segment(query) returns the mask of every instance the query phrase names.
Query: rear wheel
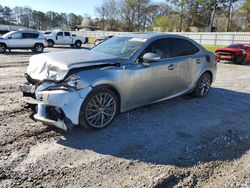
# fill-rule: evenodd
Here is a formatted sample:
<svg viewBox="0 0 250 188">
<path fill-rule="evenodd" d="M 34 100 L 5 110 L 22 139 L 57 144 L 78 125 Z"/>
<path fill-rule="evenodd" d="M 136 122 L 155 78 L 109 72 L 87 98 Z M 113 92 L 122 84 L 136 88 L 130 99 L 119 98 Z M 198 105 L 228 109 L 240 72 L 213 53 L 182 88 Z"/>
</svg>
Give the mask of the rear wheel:
<svg viewBox="0 0 250 188">
<path fill-rule="evenodd" d="M 1 43 L 0 46 L 0 53 L 5 53 L 6 52 L 6 48 L 7 48 L 5 44 L 3 43 Z"/>
<path fill-rule="evenodd" d="M 112 122 L 116 115 L 118 111 L 118 99 L 115 93 L 109 89 L 105 88 L 97 88 L 92 91 L 86 98 L 81 108 L 79 118 L 79 122 L 80 126 L 82 126 L 88 129 L 101 129 L 107 126 Z"/>
<path fill-rule="evenodd" d="M 38 53 L 42 53 L 44 49 L 44 45 L 40 43 L 36 44 L 35 44 L 33 49 L 31 50 L 34 52 Z"/>
<path fill-rule="evenodd" d="M 80 48 L 82 43 L 82 42 L 78 40 L 78 41 L 75 42 L 75 46 L 76 48 Z"/>
<path fill-rule="evenodd" d="M 206 72 L 202 74 L 198 81 L 194 91 L 193 94 L 193 96 L 201 98 L 199 97 L 205 97 L 209 91 L 212 83 L 212 78 L 210 73 L 208 72 Z"/>
</svg>

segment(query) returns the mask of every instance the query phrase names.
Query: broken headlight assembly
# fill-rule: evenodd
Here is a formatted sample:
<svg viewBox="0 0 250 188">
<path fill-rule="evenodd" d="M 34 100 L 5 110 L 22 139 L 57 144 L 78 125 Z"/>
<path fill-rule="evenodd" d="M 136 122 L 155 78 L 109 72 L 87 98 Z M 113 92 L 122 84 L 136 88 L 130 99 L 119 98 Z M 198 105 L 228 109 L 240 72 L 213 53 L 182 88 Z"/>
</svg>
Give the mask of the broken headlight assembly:
<svg viewBox="0 0 250 188">
<path fill-rule="evenodd" d="M 80 81 L 80 76 L 76 74 L 73 74 L 71 75 L 67 78 L 64 80 L 59 82 L 54 85 L 47 88 L 46 90 L 50 90 L 48 91 L 55 90 L 62 90 L 69 91 L 71 89 L 78 89 L 76 90 L 83 89 L 85 86 L 85 84 Z"/>
<path fill-rule="evenodd" d="M 84 82 L 83 84 L 80 80 L 80 76 L 76 74 L 74 74 L 70 75 L 64 82 L 64 85 L 67 87 L 69 87 L 77 89 L 77 90 L 85 88 L 84 87 Z"/>
</svg>

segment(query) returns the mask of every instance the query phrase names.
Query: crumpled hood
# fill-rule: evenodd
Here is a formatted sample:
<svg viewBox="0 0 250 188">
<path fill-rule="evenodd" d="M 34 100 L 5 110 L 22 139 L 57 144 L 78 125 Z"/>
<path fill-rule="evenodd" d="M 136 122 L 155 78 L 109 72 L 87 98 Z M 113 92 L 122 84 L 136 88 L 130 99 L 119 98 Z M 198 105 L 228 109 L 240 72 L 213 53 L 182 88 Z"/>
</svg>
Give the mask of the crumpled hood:
<svg viewBox="0 0 250 188">
<path fill-rule="evenodd" d="M 119 58 L 111 55 L 100 53 L 95 52 L 88 50 L 68 50 L 70 51 L 65 51 L 41 54 L 32 56 L 30 59 L 29 65 L 27 69 L 27 74 L 33 79 L 42 81 L 47 79 L 52 80 L 57 80 L 55 81 L 63 80 L 69 71 L 69 70 L 77 68 L 88 67 L 115 63 Z"/>
</svg>

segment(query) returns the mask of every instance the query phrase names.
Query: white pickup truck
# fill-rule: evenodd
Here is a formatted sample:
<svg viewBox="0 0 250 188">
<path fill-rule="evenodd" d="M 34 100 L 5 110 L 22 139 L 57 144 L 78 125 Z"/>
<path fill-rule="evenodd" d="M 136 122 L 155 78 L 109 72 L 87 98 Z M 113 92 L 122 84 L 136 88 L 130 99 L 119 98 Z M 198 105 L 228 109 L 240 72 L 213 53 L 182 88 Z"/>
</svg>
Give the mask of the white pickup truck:
<svg viewBox="0 0 250 188">
<path fill-rule="evenodd" d="M 52 31 L 54 32 L 46 32 L 44 33 L 44 37 L 46 37 L 48 43 L 48 47 L 53 47 L 55 45 L 70 45 L 72 47 L 80 48 L 82 44 L 89 42 L 87 37 L 83 37 L 77 36 L 69 32 L 62 31 L 56 32 Z"/>
</svg>

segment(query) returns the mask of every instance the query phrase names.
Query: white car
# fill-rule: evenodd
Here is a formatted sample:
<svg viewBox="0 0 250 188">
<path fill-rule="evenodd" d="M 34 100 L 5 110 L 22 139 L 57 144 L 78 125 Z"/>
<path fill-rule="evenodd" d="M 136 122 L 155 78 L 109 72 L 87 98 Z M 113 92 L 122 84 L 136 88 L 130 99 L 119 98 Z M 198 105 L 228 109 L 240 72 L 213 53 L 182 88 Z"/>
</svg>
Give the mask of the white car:
<svg viewBox="0 0 250 188">
<path fill-rule="evenodd" d="M 48 46 L 51 47 L 53 47 L 55 45 L 70 45 L 71 47 L 75 47 L 80 48 L 82 44 L 83 44 L 88 42 L 88 38 L 86 37 L 77 36 L 69 32 L 60 31 L 58 32 L 45 32 L 44 35 L 46 38 L 48 42 Z"/>
<path fill-rule="evenodd" d="M 36 31 L 28 31 L 20 30 L 18 31 L 11 31 L 5 34 L 0 37 L 0 53 L 5 53 L 7 49 L 11 50 L 12 49 L 30 49 L 34 52 L 41 53 L 47 45 L 47 41 L 46 40 L 43 36 L 44 35 Z"/>
</svg>

